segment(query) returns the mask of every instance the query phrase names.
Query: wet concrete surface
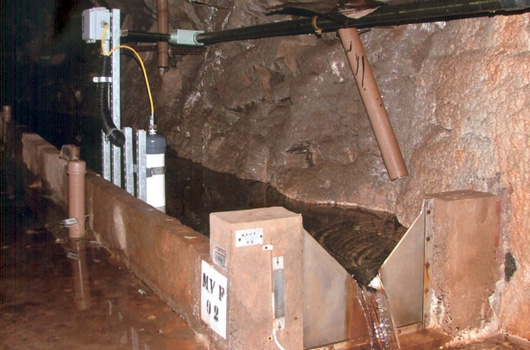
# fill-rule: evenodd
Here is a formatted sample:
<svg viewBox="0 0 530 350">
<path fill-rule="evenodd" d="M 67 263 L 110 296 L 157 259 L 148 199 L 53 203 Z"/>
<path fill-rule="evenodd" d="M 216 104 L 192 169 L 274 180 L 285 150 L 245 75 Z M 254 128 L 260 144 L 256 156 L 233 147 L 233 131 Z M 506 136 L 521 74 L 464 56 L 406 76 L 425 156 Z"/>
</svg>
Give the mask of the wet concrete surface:
<svg viewBox="0 0 530 350">
<path fill-rule="evenodd" d="M 207 348 L 192 329 L 119 261 L 104 248 L 91 239 L 91 232 L 81 244 L 85 245 L 86 267 L 82 272 L 87 273 L 84 286 L 78 268 L 83 251 L 75 250 L 68 238 L 68 229 L 59 223 L 66 216 L 53 210 L 53 205 L 43 196 L 34 194 L 34 189 L 26 189 L 24 196 L 17 192 L 14 198 L 2 185 L 1 215 L 0 349 L 6 349 L 167 349 L 202 350 Z"/>
</svg>

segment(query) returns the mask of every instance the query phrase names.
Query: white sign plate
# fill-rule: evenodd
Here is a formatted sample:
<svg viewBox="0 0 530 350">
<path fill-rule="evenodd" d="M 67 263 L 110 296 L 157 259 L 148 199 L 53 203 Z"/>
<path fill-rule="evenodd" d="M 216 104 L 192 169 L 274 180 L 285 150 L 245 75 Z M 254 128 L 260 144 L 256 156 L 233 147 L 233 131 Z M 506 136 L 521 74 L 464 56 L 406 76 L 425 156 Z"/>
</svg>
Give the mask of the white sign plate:
<svg viewBox="0 0 530 350">
<path fill-rule="evenodd" d="M 243 247 L 257 245 L 263 245 L 263 228 L 254 228 L 252 229 L 236 230 L 235 233 L 236 238 L 235 247 Z"/>
<path fill-rule="evenodd" d="M 212 266 L 204 261 L 202 261 L 201 288 L 201 319 L 210 326 L 209 327 L 226 340 L 227 307 L 227 299 L 228 295 L 227 284 L 227 278 L 220 273 Z"/>
</svg>

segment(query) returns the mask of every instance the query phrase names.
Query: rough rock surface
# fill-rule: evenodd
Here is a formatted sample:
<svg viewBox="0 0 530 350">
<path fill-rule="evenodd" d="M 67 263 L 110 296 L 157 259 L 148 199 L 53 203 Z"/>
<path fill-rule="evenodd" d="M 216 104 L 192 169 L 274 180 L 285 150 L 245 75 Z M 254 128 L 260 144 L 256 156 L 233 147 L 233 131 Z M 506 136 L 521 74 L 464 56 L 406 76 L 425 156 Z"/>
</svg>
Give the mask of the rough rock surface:
<svg viewBox="0 0 530 350">
<path fill-rule="evenodd" d="M 331 33 L 319 38 L 309 35 L 217 44 L 206 48 L 203 55 L 176 56 L 176 67 L 162 76 L 157 76 L 156 58 L 153 53 L 143 54 L 152 80 L 159 130 L 168 137 L 170 147 L 183 156 L 218 171 L 233 173 L 240 177 L 270 182 L 289 197 L 311 202 L 354 205 L 396 213 L 403 225 L 409 225 L 419 212 L 421 200 L 426 193 L 470 189 L 490 192 L 499 196 L 502 204 L 503 252 L 513 254 L 517 268 L 509 282 L 501 282 L 493 299 L 500 326 L 508 333 L 527 338 L 530 332 L 528 291 L 530 287 L 530 175 L 530 14 L 374 29 L 361 35 L 410 173 L 407 179 L 390 182 L 339 40 Z M 179 27 L 213 30 L 267 22 L 284 18 L 264 16 L 259 1 L 170 1 L 170 20 Z M 124 62 L 124 123 L 138 127 L 146 127 L 148 111 L 142 77 L 134 59 Z M 128 24 L 132 30 L 146 24 L 131 20 Z M 108 1 L 113 6 L 126 6 L 126 2 Z M 156 2 L 146 0 L 146 4 L 156 9 Z"/>
</svg>

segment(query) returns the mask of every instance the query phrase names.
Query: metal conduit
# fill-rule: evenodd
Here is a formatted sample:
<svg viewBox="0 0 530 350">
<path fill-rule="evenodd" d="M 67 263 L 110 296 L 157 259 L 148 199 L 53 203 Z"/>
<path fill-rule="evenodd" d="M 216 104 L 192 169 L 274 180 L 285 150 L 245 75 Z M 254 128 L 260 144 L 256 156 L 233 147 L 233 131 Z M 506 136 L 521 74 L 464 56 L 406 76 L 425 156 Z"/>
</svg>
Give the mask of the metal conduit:
<svg viewBox="0 0 530 350">
<path fill-rule="evenodd" d="M 422 1 L 393 6 L 389 5 L 380 8 L 370 14 L 358 19 L 344 17 L 344 22 L 340 23 L 324 15 L 311 18 L 305 18 L 294 20 L 276 22 L 265 24 L 205 33 L 199 33 L 196 37 L 197 42 L 206 45 L 230 41 L 256 39 L 269 37 L 306 34 L 336 31 L 341 28 L 354 27 L 358 29 L 381 26 L 389 26 L 416 23 L 443 21 L 455 19 L 513 13 L 527 11 L 530 7 L 530 0 L 434 0 L 430 1 Z M 128 41 L 147 42 L 170 41 L 170 34 L 123 31 L 122 36 Z"/>
<path fill-rule="evenodd" d="M 156 42 L 163 41 L 168 42 L 170 38 L 170 34 L 162 33 L 154 33 L 140 32 L 130 31 L 125 29 L 121 31 L 122 37 L 124 41 L 131 42 L 154 43 L 158 43 Z"/>
<path fill-rule="evenodd" d="M 325 32 L 335 31 L 341 28 L 354 27 L 359 29 L 380 26 L 388 26 L 415 23 L 443 21 L 453 19 L 501 14 L 506 14 L 516 11 L 522 11 L 530 8 L 530 0 L 478 0 L 474 1 L 458 0 L 436 0 L 432 1 L 424 1 L 394 6 L 390 5 L 382 7 L 370 14 L 358 19 L 345 18 L 345 23 L 339 23 L 329 18 L 322 16 L 316 18 L 308 18 L 226 30 L 221 31 L 197 34 L 196 40 L 200 43 L 207 45 L 222 42 L 238 40 L 255 39 L 274 36 L 295 35 L 313 33 L 320 31 Z"/>
</svg>

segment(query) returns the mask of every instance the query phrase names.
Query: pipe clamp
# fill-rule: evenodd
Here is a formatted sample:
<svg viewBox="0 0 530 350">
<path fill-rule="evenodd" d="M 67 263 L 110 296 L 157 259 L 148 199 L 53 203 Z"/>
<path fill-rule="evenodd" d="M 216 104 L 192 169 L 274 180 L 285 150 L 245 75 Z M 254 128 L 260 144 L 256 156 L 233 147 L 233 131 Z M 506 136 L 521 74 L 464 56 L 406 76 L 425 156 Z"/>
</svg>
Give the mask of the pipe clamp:
<svg viewBox="0 0 530 350">
<path fill-rule="evenodd" d="M 92 79 L 94 83 L 112 83 L 112 77 L 107 76 L 103 76 L 101 77 L 95 77 Z"/>
</svg>

